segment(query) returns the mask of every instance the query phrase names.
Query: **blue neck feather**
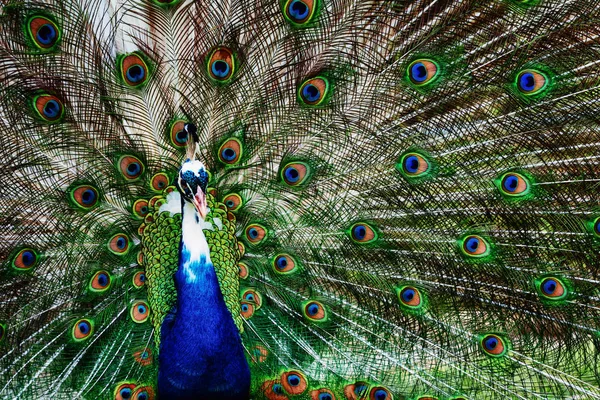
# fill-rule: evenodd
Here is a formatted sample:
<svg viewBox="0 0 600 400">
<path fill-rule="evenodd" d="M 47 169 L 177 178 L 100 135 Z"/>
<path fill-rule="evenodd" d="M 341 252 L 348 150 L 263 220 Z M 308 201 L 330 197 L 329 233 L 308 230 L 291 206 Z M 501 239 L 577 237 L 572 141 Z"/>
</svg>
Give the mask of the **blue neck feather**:
<svg viewBox="0 0 600 400">
<path fill-rule="evenodd" d="M 163 321 L 159 361 L 158 388 L 159 399 L 211 399 L 244 400 L 249 398 L 250 374 L 238 330 L 224 301 L 202 229 L 202 220 L 197 221 L 195 209 L 186 203 L 183 207 L 183 232 L 179 253 L 179 266 L 174 278 L 177 292 L 177 304 L 175 312 Z"/>
</svg>

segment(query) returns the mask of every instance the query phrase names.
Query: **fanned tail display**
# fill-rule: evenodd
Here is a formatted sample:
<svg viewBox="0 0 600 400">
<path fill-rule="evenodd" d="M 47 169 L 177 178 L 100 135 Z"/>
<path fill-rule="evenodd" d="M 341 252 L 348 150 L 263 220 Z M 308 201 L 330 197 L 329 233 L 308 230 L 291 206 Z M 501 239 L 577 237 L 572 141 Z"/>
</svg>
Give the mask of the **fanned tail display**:
<svg viewBox="0 0 600 400">
<path fill-rule="evenodd" d="M 214 399 L 321 400 L 600 399 L 600 256 L 600 120 L 600 2 L 589 0 L 397 0 L 257 0 L 91 0 L 5 1 L 0 14 L 0 389 L 1 399 L 98 399 L 125 400 Z"/>
</svg>

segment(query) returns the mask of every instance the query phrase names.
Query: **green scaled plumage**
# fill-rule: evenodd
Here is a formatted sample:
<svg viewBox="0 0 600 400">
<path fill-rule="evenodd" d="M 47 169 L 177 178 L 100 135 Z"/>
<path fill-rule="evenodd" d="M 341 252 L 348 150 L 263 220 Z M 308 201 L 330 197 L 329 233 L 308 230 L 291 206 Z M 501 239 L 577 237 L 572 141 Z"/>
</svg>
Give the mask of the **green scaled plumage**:
<svg viewBox="0 0 600 400">
<path fill-rule="evenodd" d="M 600 207 L 598 201 L 600 138 L 600 2 L 592 0 L 472 0 L 360 1 L 336 0 L 222 1 L 188 0 L 98 1 L 52 0 L 2 3 L 0 23 L 0 399 L 156 399 L 162 322 L 176 312 L 177 294 L 172 276 L 177 269 L 182 220 L 176 181 L 188 142 L 186 123 L 196 124 L 199 140 L 195 155 L 209 169 L 208 214 L 203 225 L 222 295 L 238 330 L 251 368 L 251 399 L 298 400 L 600 399 L 600 312 L 599 295 Z"/>
</svg>

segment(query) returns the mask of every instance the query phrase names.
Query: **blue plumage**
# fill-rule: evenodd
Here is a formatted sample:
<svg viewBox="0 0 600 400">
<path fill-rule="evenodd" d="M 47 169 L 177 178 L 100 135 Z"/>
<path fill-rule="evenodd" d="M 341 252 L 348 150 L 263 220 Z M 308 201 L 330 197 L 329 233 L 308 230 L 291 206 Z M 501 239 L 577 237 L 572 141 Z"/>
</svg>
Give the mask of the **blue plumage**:
<svg viewBox="0 0 600 400">
<path fill-rule="evenodd" d="M 162 332 L 158 381 L 159 397 L 169 399 L 247 399 L 250 385 L 250 372 L 244 354 L 238 331 L 222 297 L 217 277 L 212 264 L 204 258 L 189 265 L 197 275 L 197 280 L 192 283 L 188 282 L 182 265 L 189 260 L 189 253 L 183 248 L 179 269 L 175 276 L 178 299 L 177 309 L 174 316 L 165 320 L 162 326 Z"/>
</svg>

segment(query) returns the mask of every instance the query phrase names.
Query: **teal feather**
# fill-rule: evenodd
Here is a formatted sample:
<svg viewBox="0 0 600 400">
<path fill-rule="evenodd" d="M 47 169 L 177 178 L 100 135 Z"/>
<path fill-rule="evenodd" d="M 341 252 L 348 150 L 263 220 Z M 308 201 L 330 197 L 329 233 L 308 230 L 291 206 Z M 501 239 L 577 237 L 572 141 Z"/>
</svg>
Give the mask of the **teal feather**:
<svg viewBox="0 0 600 400">
<path fill-rule="evenodd" d="M 189 203 L 179 171 L 186 157 L 201 160 L 208 170 L 202 188 L 209 209 L 201 223 L 223 299 L 191 297 L 195 307 L 224 302 L 240 337 L 251 377 L 250 393 L 234 394 L 192 383 L 193 398 L 304 399 L 600 399 L 600 318 L 598 296 L 600 209 L 598 201 L 600 4 L 594 0 L 394 1 L 303 0 L 277 1 L 101 1 L 47 0 L 3 3 L 0 19 L 0 398 L 154 399 L 160 396 L 161 348 L 196 354 L 190 343 L 161 343 L 161 324 L 178 319 L 177 307 L 186 292 L 174 285 L 182 227 L 180 195 Z M 201 309 L 185 326 L 202 328 L 212 310 Z M 215 348 L 226 348 L 215 333 Z"/>
</svg>

